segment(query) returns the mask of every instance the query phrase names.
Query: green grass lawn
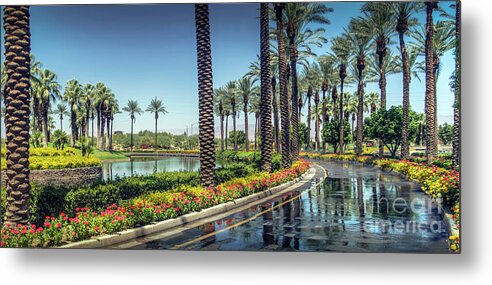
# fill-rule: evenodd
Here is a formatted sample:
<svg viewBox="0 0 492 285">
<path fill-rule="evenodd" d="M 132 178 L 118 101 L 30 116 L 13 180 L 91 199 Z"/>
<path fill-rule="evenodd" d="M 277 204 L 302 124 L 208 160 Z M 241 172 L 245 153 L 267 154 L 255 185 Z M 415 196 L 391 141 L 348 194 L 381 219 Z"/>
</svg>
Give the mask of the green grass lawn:
<svg viewBox="0 0 492 285">
<path fill-rule="evenodd" d="M 123 152 L 115 151 L 103 151 L 95 149 L 93 154 L 90 155 L 93 157 L 98 158 L 101 160 L 126 160 L 128 159 L 127 155 L 126 157 Z"/>
</svg>

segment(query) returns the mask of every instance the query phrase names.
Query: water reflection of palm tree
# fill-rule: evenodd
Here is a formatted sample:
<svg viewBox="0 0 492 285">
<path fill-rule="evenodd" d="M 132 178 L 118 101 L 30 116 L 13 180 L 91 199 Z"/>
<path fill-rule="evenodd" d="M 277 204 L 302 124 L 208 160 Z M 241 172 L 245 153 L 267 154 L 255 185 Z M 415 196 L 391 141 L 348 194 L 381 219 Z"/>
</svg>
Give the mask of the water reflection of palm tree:
<svg viewBox="0 0 492 285">
<path fill-rule="evenodd" d="M 263 216 L 263 231 L 262 235 L 265 248 L 266 247 L 275 243 L 274 241 L 273 228 L 273 215 L 272 211 L 267 211 Z M 271 207 L 271 203 L 267 203 L 269 204 L 262 205 L 262 211 L 264 211 Z"/>
<path fill-rule="evenodd" d="M 282 248 L 290 248 L 291 246 L 292 237 L 290 236 L 286 236 L 286 233 L 292 232 L 292 228 L 290 225 L 292 224 L 292 220 L 291 203 L 287 203 L 282 206 L 282 210 L 283 214 L 282 216 L 282 220 L 284 227 L 284 233 L 282 245 Z M 286 232 L 285 227 L 285 225 L 289 225 L 290 230 Z M 287 197 L 282 200 L 284 201 L 291 198 L 289 197 L 291 196 L 287 196 Z"/>
<path fill-rule="evenodd" d="M 365 233 L 364 224 L 365 211 L 364 206 L 363 187 L 363 184 L 362 177 L 358 176 L 360 177 L 357 177 L 357 194 L 359 213 L 359 219 L 360 229 L 360 233 Z"/>
<path fill-rule="evenodd" d="M 294 249 L 299 250 L 301 231 L 300 226 L 302 222 L 300 218 L 300 198 L 298 198 L 293 201 L 294 226 L 295 232 L 296 233 L 294 239 Z"/>
<path fill-rule="evenodd" d="M 130 176 L 133 177 L 134 173 L 134 161 L 133 157 L 130 157 Z"/>
</svg>

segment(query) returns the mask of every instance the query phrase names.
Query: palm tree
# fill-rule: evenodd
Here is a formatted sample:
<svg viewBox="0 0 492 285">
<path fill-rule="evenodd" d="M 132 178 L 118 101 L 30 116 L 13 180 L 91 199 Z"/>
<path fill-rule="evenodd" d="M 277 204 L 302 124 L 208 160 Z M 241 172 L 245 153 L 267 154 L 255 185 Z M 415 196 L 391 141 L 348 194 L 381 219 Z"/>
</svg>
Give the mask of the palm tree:
<svg viewBox="0 0 492 285">
<path fill-rule="evenodd" d="M 331 42 L 332 44 L 331 48 L 335 55 L 338 59 L 339 63 L 339 70 L 340 86 L 339 111 L 337 114 L 334 114 L 335 118 L 338 114 L 339 124 L 339 146 L 338 150 L 339 154 L 343 154 L 344 139 L 344 135 L 343 131 L 344 127 L 343 118 L 343 90 L 345 78 L 347 77 L 346 65 L 350 52 L 350 40 L 344 35 L 333 38 Z M 334 86 L 332 93 L 332 98 L 334 102 L 337 100 L 336 87 Z M 334 107 L 334 112 L 336 112 L 335 109 Z"/>
<path fill-rule="evenodd" d="M 435 118 L 436 107 L 435 104 L 435 98 L 436 94 L 434 93 L 435 89 L 434 64 L 434 53 L 433 49 L 434 37 L 433 10 L 437 8 L 438 6 L 436 2 L 426 2 L 426 25 L 425 48 L 425 69 L 426 79 L 425 102 L 425 113 L 426 117 L 425 132 L 426 152 L 427 160 L 432 162 L 437 154 L 437 134 Z"/>
<path fill-rule="evenodd" d="M 260 136 L 259 132 L 260 132 L 259 128 L 260 124 L 260 106 L 261 94 L 260 94 L 256 92 L 251 95 L 254 95 L 249 98 L 249 109 L 248 107 L 249 112 L 255 115 L 255 123 L 254 144 L 254 149 L 256 152 L 257 148 L 258 138 Z"/>
<path fill-rule="evenodd" d="M 268 3 L 260 3 L 260 39 L 261 61 L 261 86 L 260 111 L 261 155 L 261 169 L 264 171 L 272 171 L 272 122 L 271 116 L 272 110 L 272 96 L 270 92 L 271 77 L 270 68 L 270 55 L 269 32 L 269 14 Z M 245 106 L 245 115 L 247 119 L 247 107 Z M 248 134 L 246 130 L 246 139 L 248 142 Z M 243 89 L 240 82 L 240 89 L 243 90 Z M 248 103 L 244 100 L 245 105 Z"/>
<path fill-rule="evenodd" d="M 54 114 L 58 115 L 59 116 L 60 124 L 60 130 L 63 131 L 63 120 L 64 116 L 67 116 L 71 114 L 67 111 L 67 109 L 66 105 L 62 102 L 63 103 L 58 103 L 55 112 L 54 110 Z"/>
<path fill-rule="evenodd" d="M 368 22 L 371 23 L 373 31 L 374 42 L 376 53 L 378 57 L 378 66 L 380 71 L 379 86 L 381 94 L 381 108 L 385 110 L 386 108 L 386 74 L 384 61 L 387 52 L 387 48 L 391 43 L 391 38 L 394 33 L 394 14 L 391 5 L 393 3 L 379 2 L 373 2 L 371 3 L 367 3 L 363 5 L 362 10 L 366 17 Z M 379 157 L 382 157 L 384 152 L 384 144 L 380 139 L 379 148 Z"/>
<path fill-rule="evenodd" d="M 228 100 L 230 104 L 231 109 L 231 113 L 233 121 L 234 151 L 238 151 L 237 138 L 237 134 L 236 136 L 237 129 L 236 120 L 239 114 L 238 115 L 238 110 L 240 103 L 241 105 L 241 100 L 239 92 L 238 85 L 236 81 L 230 81 L 226 83 L 225 88 Z"/>
<path fill-rule="evenodd" d="M 82 94 L 82 87 L 80 83 L 75 79 L 71 79 L 73 80 L 68 81 L 64 89 L 64 93 L 63 98 L 69 105 L 70 109 L 71 127 L 71 146 L 74 147 L 77 140 L 78 131 L 77 124 L 77 112 L 79 108 L 79 101 Z"/>
<path fill-rule="evenodd" d="M 82 102 L 84 106 L 85 113 L 84 122 L 84 127 L 83 131 L 85 136 L 88 138 L 89 134 L 89 121 L 93 115 L 94 102 L 96 98 L 96 89 L 94 85 L 90 84 L 85 84 L 83 87 L 83 91 Z M 93 129 L 93 124 L 92 127 Z"/>
<path fill-rule="evenodd" d="M 356 70 L 358 82 L 357 94 L 358 98 L 357 117 L 356 154 L 361 156 L 362 152 L 363 135 L 364 93 L 364 75 L 363 73 L 366 66 L 366 60 L 367 52 L 369 48 L 371 40 L 371 30 L 368 21 L 362 18 L 352 18 L 345 33 L 350 43 L 350 48 L 354 53 L 355 62 L 354 63 L 354 71 Z"/>
<path fill-rule="evenodd" d="M 109 101 L 111 94 L 110 89 L 103 84 L 104 83 L 98 82 L 95 87 L 95 97 L 93 103 L 97 119 L 97 148 L 102 149 L 104 142 L 104 135 L 105 119 L 104 112 L 105 106 Z"/>
<path fill-rule="evenodd" d="M 461 98 L 461 68 L 460 64 L 461 58 L 461 37 L 461 1 L 457 0 L 455 7 L 456 12 L 455 17 L 455 60 L 456 64 L 455 68 L 454 85 L 455 99 L 454 106 L 454 123 L 453 127 L 452 148 L 452 158 L 453 166 L 456 168 L 460 167 L 460 143 L 461 137 L 460 120 L 461 106 L 460 108 Z"/>
<path fill-rule="evenodd" d="M 330 90 L 334 87 L 338 85 L 339 79 L 337 72 L 336 66 L 337 58 L 332 55 L 327 55 L 321 56 L 317 60 L 320 67 L 323 82 L 321 87 L 322 93 L 322 104 L 321 117 L 323 122 L 323 126 L 329 122 L 329 111 L 328 113 L 329 101 L 330 95 L 326 96 L 326 93 L 331 91 Z M 326 152 L 326 145 L 327 144 L 323 143 L 323 152 Z"/>
<path fill-rule="evenodd" d="M 163 114 L 163 115 L 168 113 L 162 101 L 157 99 L 157 97 L 153 98 L 155 99 L 152 99 L 149 105 L 146 110 L 146 112 L 152 113 L 154 114 L 155 124 L 155 132 L 154 134 L 155 138 L 155 142 L 154 147 L 157 152 L 157 130 L 159 114 Z"/>
<path fill-rule="evenodd" d="M 43 143 L 44 147 L 48 147 L 48 140 L 49 136 L 48 127 L 48 117 L 51 107 L 51 101 L 55 101 L 60 98 L 60 91 L 61 85 L 56 81 L 57 77 L 55 73 L 47 69 L 45 69 L 40 71 L 39 83 L 35 83 L 37 96 L 39 103 L 40 116 L 42 124 L 43 138 Z"/>
<path fill-rule="evenodd" d="M 252 77 L 245 76 L 238 81 L 238 86 L 239 92 L 243 99 L 243 106 L 245 129 L 245 134 L 246 138 L 245 143 L 245 150 L 249 152 L 249 134 L 248 129 L 249 131 L 248 120 L 248 100 L 251 95 L 255 90 L 254 81 L 250 78 Z"/>
<path fill-rule="evenodd" d="M 220 118 L 221 142 L 221 151 L 224 151 L 224 121 L 226 112 L 225 111 L 225 106 L 226 94 L 224 88 L 218 88 L 214 90 L 214 111 L 216 115 Z"/>
<path fill-rule="evenodd" d="M 296 104 L 298 104 L 298 93 L 297 70 L 299 36 L 301 37 L 306 32 L 311 33 L 311 30 L 307 26 L 312 23 L 326 24 L 330 24 L 330 21 L 326 18 L 325 14 L 334 10 L 321 3 L 287 3 L 285 10 L 285 17 L 287 25 L 287 34 L 289 41 L 289 46 L 290 50 L 289 54 L 290 58 L 290 67 L 292 92 L 291 96 L 292 106 L 291 112 L 292 130 L 292 156 L 293 160 L 298 160 L 299 156 L 299 132 L 298 127 L 299 123 L 298 118 L 298 112 Z M 324 29 L 317 29 L 320 31 Z"/>
<path fill-rule="evenodd" d="M 4 90 L 6 113 L 5 121 L 6 125 L 7 148 L 6 155 L 7 166 L 6 175 L 6 203 L 5 222 L 13 225 L 22 224 L 27 224 L 29 220 L 30 176 L 29 165 L 29 145 L 30 81 L 30 26 L 29 6 L 4 6 L 3 18 L 5 33 L 5 56 L 7 71 L 7 83 Z"/>
<path fill-rule="evenodd" d="M 278 53 L 279 75 L 280 104 L 281 120 L 281 145 L 282 167 L 287 168 L 291 166 L 290 147 L 290 130 L 289 107 L 289 98 L 287 88 L 287 73 L 286 58 L 283 22 L 283 10 L 285 7 L 285 3 L 274 3 L 275 13 L 277 37 Z"/>
<path fill-rule="evenodd" d="M 107 131 L 106 150 L 112 150 L 112 143 L 113 129 L 114 115 L 118 113 L 120 113 L 119 108 L 118 102 L 114 94 L 112 94 L 110 103 L 108 107 L 107 120 Z"/>
<path fill-rule="evenodd" d="M 435 112 L 433 113 L 436 132 L 435 144 L 437 148 L 437 83 L 441 67 L 440 62 L 440 58 L 449 50 L 455 47 L 454 32 L 454 26 L 448 21 L 439 21 L 434 25 L 433 38 L 433 45 L 432 68 L 434 81 L 433 82 L 434 106 Z M 422 26 L 413 33 L 413 35 L 415 42 L 411 44 L 413 45 L 415 49 L 420 50 L 420 55 L 425 55 L 425 51 L 421 48 L 425 46 L 426 32 Z M 425 66 L 420 66 L 422 72 L 425 72 Z"/>
<path fill-rule="evenodd" d="M 195 4 L 195 17 L 196 29 L 197 51 L 199 102 L 199 119 L 200 159 L 200 175 L 202 187 L 209 187 L 215 185 L 214 177 L 215 159 L 214 127 L 213 106 L 213 93 L 212 70 L 209 18 L 208 8 L 208 4 Z"/>
<path fill-rule="evenodd" d="M 142 110 L 139 106 L 137 101 L 135 100 L 129 100 L 127 104 L 122 110 L 129 113 L 131 120 L 131 130 L 130 143 L 131 151 L 133 151 L 134 144 L 133 143 L 133 128 L 135 120 L 135 116 L 137 115 L 141 115 L 143 111 Z"/>
<path fill-rule="evenodd" d="M 399 39 L 399 48 L 401 55 L 401 67 L 403 79 L 403 102 L 402 125 L 402 133 L 401 156 L 403 158 L 407 158 L 409 154 L 409 120 L 410 98 L 409 96 L 410 92 L 410 79 L 411 75 L 408 60 L 408 53 L 405 41 L 405 36 L 409 31 L 411 26 L 417 25 L 418 21 L 417 19 L 411 16 L 422 8 L 422 3 L 414 2 L 396 2 L 391 4 L 397 21 L 396 29 Z"/>
</svg>

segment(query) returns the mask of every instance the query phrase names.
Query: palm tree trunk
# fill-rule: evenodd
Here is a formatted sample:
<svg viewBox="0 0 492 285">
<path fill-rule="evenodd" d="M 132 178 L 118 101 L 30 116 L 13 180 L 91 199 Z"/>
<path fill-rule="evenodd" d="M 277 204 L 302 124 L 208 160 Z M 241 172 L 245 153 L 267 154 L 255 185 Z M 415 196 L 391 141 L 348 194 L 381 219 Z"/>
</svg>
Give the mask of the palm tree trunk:
<svg viewBox="0 0 492 285">
<path fill-rule="evenodd" d="M 298 111 L 296 107 L 298 100 L 298 93 L 297 70 L 297 52 L 295 44 L 295 35 L 291 32 L 289 36 L 290 54 L 291 85 L 292 89 L 291 99 L 292 101 L 291 119 L 292 123 L 292 160 L 295 161 L 299 160 L 299 124 Z"/>
<path fill-rule="evenodd" d="M 225 148 L 227 151 L 228 147 L 228 120 L 229 116 L 226 116 L 225 137 Z"/>
<path fill-rule="evenodd" d="M 97 114 L 97 142 L 96 144 L 97 148 L 101 149 L 101 130 L 102 120 L 102 116 L 100 108 L 99 108 L 96 110 Z"/>
<path fill-rule="evenodd" d="M 435 156 L 437 155 L 437 147 L 435 144 L 435 119 L 434 112 L 435 114 L 434 97 L 435 97 L 434 90 L 434 80 L 435 82 L 433 66 L 433 33 L 434 35 L 433 18 L 432 13 L 437 4 L 433 2 L 426 2 L 426 30 L 425 53 L 425 67 L 426 79 L 425 102 L 425 106 L 426 124 L 425 129 L 426 155 L 428 161 L 433 161 Z"/>
<path fill-rule="evenodd" d="M 60 114 L 59 118 L 60 120 L 60 131 L 63 132 L 63 114 Z"/>
<path fill-rule="evenodd" d="M 111 120 L 111 126 L 110 124 L 111 130 L 109 136 L 109 150 L 112 150 L 112 146 L 113 130 L 113 125 L 114 119 L 112 115 L 110 122 Z"/>
<path fill-rule="evenodd" d="M 261 169 L 264 171 L 272 171 L 272 123 L 271 119 L 272 105 L 272 96 L 270 92 L 271 77 L 270 70 L 270 55 L 269 32 L 269 22 L 268 3 L 260 3 L 260 24 L 261 44 L 260 42 L 261 50 L 261 89 L 260 108 L 261 148 Z"/>
<path fill-rule="evenodd" d="M 100 133 L 100 137 L 98 139 L 98 147 L 99 149 L 103 149 L 104 145 L 104 136 L 105 130 L 104 132 L 105 126 L 105 116 L 101 110 L 101 120 Z"/>
<path fill-rule="evenodd" d="M 345 64 L 342 63 L 341 67 L 340 68 L 340 75 L 341 81 L 340 86 L 339 107 L 339 146 L 338 150 L 339 154 L 343 154 L 344 138 L 344 123 L 343 116 L 344 118 L 343 106 L 343 102 L 344 92 L 343 94 L 344 81 L 346 74 L 346 68 Z"/>
<path fill-rule="evenodd" d="M 363 135 L 363 115 L 364 103 L 363 99 L 364 95 L 364 89 L 363 74 L 362 74 L 364 67 L 365 67 L 363 61 L 365 60 L 361 58 L 358 63 L 358 102 L 357 123 L 356 146 L 356 153 L 359 157 L 362 153 Z"/>
<path fill-rule="evenodd" d="M 5 33 L 5 56 L 7 72 L 7 83 L 4 90 L 6 113 L 5 121 L 6 125 L 6 166 L 6 203 L 5 222 L 14 226 L 18 224 L 27 224 L 29 220 L 30 180 L 29 161 L 30 93 L 30 23 L 29 6 L 4 6 L 4 12 L 3 17 Z"/>
<path fill-rule="evenodd" d="M 42 121 L 43 139 L 43 143 L 44 147 L 48 147 L 49 136 L 48 123 L 48 107 L 49 107 L 48 103 L 44 103 L 43 105 L 42 103 Z"/>
<path fill-rule="evenodd" d="M 224 115 L 221 114 L 220 116 L 220 120 L 221 136 L 221 151 L 224 151 Z"/>
<path fill-rule="evenodd" d="M 130 144 L 131 151 L 132 153 L 134 148 L 133 141 L 133 134 L 134 122 L 134 118 L 131 118 L 131 129 Z"/>
<path fill-rule="evenodd" d="M 110 135 L 111 131 L 110 127 L 111 119 L 109 115 L 108 115 L 106 119 L 106 133 L 105 146 L 105 150 L 110 150 Z"/>
<path fill-rule="evenodd" d="M 274 133 L 275 151 L 280 154 L 280 145 L 279 134 L 280 130 L 279 123 L 279 114 L 277 98 L 276 93 L 276 81 L 275 77 L 272 77 L 272 83 L 271 81 L 272 89 L 272 101 L 274 125 Z"/>
<path fill-rule="evenodd" d="M 94 117 L 92 117 L 92 127 L 91 125 L 92 133 L 92 141 L 91 145 L 94 146 Z"/>
<path fill-rule="evenodd" d="M 460 63 L 461 57 L 460 53 L 461 49 L 460 43 L 461 23 L 461 1 L 457 0 L 456 3 L 455 35 L 456 39 L 456 43 L 455 78 L 455 100 L 453 108 L 454 121 L 452 143 L 452 162 L 454 168 L 459 168 L 460 164 L 460 142 L 461 136 L 460 121 L 461 99 L 461 80 Z"/>
<path fill-rule="evenodd" d="M 246 136 L 245 143 L 245 150 L 248 151 L 249 151 L 249 134 L 248 117 L 248 107 L 247 109 L 248 102 L 247 97 L 245 101 L 244 100 L 244 105 L 243 110 L 245 118 L 245 138 Z"/>
<path fill-rule="evenodd" d="M 157 137 L 158 121 L 158 115 L 159 114 L 155 113 L 155 134 L 154 132 L 155 139 L 154 146 L 154 150 L 157 151 Z"/>
<path fill-rule="evenodd" d="M 199 128 L 200 150 L 200 171 L 201 185 L 205 187 L 210 187 L 215 185 L 214 171 L 215 165 L 214 121 L 213 110 L 213 92 L 212 69 L 211 51 L 210 42 L 209 13 L 207 4 L 195 4 L 196 37 L 197 41 L 197 54 L 198 72 L 199 94 Z"/>
<path fill-rule="evenodd" d="M 290 130 L 289 107 L 289 98 L 287 90 L 287 78 L 285 45 L 282 18 L 282 14 L 285 4 L 283 3 L 276 3 L 275 5 L 277 36 L 279 59 L 279 75 L 280 97 L 281 126 L 281 134 L 282 136 L 281 143 L 282 168 L 287 168 L 291 166 L 290 149 Z"/>
<path fill-rule="evenodd" d="M 74 147 L 76 143 L 77 139 L 77 131 L 76 118 L 76 114 L 74 105 L 72 103 L 71 110 L 71 146 Z"/>
<path fill-rule="evenodd" d="M 237 137 L 236 120 L 236 115 L 235 105 L 233 108 L 233 128 L 234 144 L 234 151 L 237 151 L 238 149 L 237 141 Z"/>
<path fill-rule="evenodd" d="M 257 111 L 255 114 L 255 137 L 254 148 L 256 152 L 257 149 L 257 142 L 258 134 L 259 118 L 259 114 Z"/>
<path fill-rule="evenodd" d="M 319 131 L 320 124 L 319 123 L 319 117 L 318 106 L 319 104 L 315 102 L 315 111 L 316 109 L 315 116 L 315 135 L 316 151 L 319 151 L 320 149 Z"/>
<path fill-rule="evenodd" d="M 403 31 L 400 31 L 399 34 L 400 48 L 402 60 L 403 82 L 403 99 L 402 122 L 402 138 L 401 153 L 401 157 L 405 159 L 409 156 L 409 108 L 410 104 L 409 91 L 410 76 L 408 60 L 408 56 L 404 39 L 404 35 Z"/>
</svg>

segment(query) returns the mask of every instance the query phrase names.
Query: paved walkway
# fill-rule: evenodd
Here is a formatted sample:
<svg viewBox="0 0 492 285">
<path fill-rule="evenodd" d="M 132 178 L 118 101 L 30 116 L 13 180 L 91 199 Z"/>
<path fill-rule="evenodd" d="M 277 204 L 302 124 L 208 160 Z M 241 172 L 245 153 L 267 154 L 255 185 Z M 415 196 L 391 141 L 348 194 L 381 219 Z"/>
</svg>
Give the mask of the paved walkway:
<svg viewBox="0 0 492 285">
<path fill-rule="evenodd" d="M 302 186 L 295 186 L 287 193 L 252 206 L 240 208 L 234 211 L 196 222 L 168 231 L 136 239 L 126 243 L 113 246 L 112 248 L 145 249 L 229 250 L 270 251 L 326 251 L 349 252 L 399 252 L 448 253 L 447 234 L 439 209 L 420 189 L 418 184 L 402 179 L 398 175 L 385 172 L 376 167 L 364 166 L 350 163 L 318 161 L 314 177 Z M 323 168 L 328 171 L 328 178 L 321 180 L 324 174 Z"/>
</svg>

